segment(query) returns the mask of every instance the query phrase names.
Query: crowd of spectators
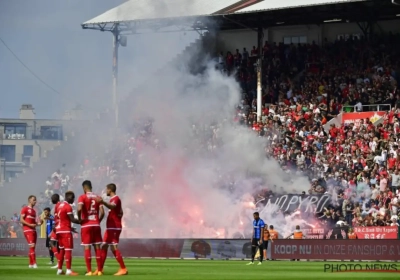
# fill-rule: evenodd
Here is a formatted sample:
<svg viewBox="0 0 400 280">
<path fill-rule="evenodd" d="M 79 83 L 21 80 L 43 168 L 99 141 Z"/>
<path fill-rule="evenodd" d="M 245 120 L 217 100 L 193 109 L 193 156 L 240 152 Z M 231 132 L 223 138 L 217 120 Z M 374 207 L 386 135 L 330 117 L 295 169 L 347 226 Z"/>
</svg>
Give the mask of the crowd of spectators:
<svg viewBox="0 0 400 280">
<path fill-rule="evenodd" d="M 229 51 L 225 57 L 220 53 L 218 67 L 230 75 L 235 75 L 242 88 L 243 97 L 234 117 L 235 124 L 247 126 L 259 136 L 266 138 L 264 150 L 266 157 L 275 159 L 290 176 L 307 176 L 310 180 L 309 194 L 323 194 L 327 192 L 338 197 L 325 213 L 318 213 L 319 217 L 329 223 L 345 222 L 352 226 L 397 225 L 400 190 L 400 174 L 399 134 L 400 100 L 396 86 L 400 80 L 400 37 L 396 35 L 385 35 L 367 41 L 361 38 L 340 39 L 331 43 L 325 40 L 320 47 L 316 43 L 293 45 L 264 43 L 263 50 L 263 106 L 261 120 L 256 119 L 256 57 L 258 50 L 254 46 L 249 53 L 245 48 L 241 54 L 238 49 L 233 56 Z M 95 162 L 104 162 L 102 166 L 90 166 L 84 175 L 104 183 L 110 177 L 114 180 L 134 180 L 136 184 L 144 186 L 151 183 L 153 168 L 144 163 L 142 149 L 145 145 L 159 150 L 163 145 L 152 132 L 152 119 L 144 119 L 134 123 L 130 129 L 138 133 L 119 136 L 107 149 L 107 163 L 96 158 Z M 378 126 L 368 118 L 359 123 L 349 123 L 324 129 L 324 124 L 339 114 L 346 105 L 358 112 L 374 110 L 376 104 L 385 104 L 387 110 Z M 210 126 L 193 126 L 195 138 L 208 138 L 199 145 L 200 149 L 212 150 L 217 144 L 215 131 L 220 124 L 214 123 Z"/>
<path fill-rule="evenodd" d="M 15 212 L 12 217 L 8 219 L 7 218 L 6 216 L 2 216 L 0 222 L 0 238 L 12 238 L 23 237 L 23 233 L 20 226 L 19 222 L 19 215 Z"/>
<path fill-rule="evenodd" d="M 229 52 L 225 60 L 220 56 L 220 67 L 230 73 L 235 66 L 243 91 L 242 103 L 238 108 L 236 121 L 248 127 L 261 137 L 266 138 L 265 153 L 267 157 L 276 159 L 287 173 L 307 176 L 310 180 L 309 194 L 334 194 L 334 202 L 325 213 L 319 213 L 320 218 L 330 223 L 345 222 L 352 226 L 371 226 L 398 225 L 400 185 L 399 169 L 400 165 L 399 142 L 400 92 L 396 89 L 400 79 L 399 49 L 400 43 L 400 36 L 391 34 L 368 40 L 353 38 L 330 43 L 325 40 L 321 47 L 315 44 L 303 45 L 265 44 L 263 51 L 263 104 L 268 104 L 263 107 L 261 120 L 257 120 L 256 111 L 256 101 L 255 59 L 249 60 L 247 52 L 241 53 L 237 50 L 232 63 Z M 377 104 L 386 111 L 379 124 L 373 123 L 376 119 L 365 119 L 354 123 L 350 122 L 339 125 L 332 124 L 329 128 L 324 128 L 328 121 L 340 114 L 342 110 L 360 112 L 377 110 Z M 307 66 L 295 77 L 303 64 Z M 259 51 L 254 47 L 254 55 Z"/>
</svg>

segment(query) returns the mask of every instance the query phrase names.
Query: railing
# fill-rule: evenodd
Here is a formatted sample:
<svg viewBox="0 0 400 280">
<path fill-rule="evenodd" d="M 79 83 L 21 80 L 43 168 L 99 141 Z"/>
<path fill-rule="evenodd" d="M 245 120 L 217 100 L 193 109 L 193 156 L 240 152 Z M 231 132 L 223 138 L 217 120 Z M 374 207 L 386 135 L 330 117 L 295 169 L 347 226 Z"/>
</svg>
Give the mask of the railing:
<svg viewBox="0 0 400 280">
<path fill-rule="evenodd" d="M 27 126 L 27 127 L 20 128 L 18 131 L 6 130 L 8 129 L 3 127 L 4 131 L 0 131 L 0 139 L 7 140 L 43 140 L 58 141 L 62 141 L 64 140 L 62 134 L 63 133 L 50 132 L 40 133 L 42 132 L 36 130 L 32 127 Z"/>
<path fill-rule="evenodd" d="M 342 112 L 346 113 L 357 112 L 361 112 L 386 111 L 390 111 L 391 109 L 391 104 L 374 104 L 372 105 L 362 105 L 362 110 L 360 111 L 358 111 L 357 107 L 359 106 L 353 105 L 355 106 L 349 105 L 344 105 L 342 109 Z"/>
</svg>

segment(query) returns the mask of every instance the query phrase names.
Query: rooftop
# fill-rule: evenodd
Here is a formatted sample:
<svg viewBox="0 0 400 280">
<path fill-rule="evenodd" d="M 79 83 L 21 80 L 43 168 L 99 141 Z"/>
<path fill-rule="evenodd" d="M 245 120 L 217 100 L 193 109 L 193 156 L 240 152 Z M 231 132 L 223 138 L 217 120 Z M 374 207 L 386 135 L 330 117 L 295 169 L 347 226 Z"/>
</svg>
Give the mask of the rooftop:
<svg viewBox="0 0 400 280">
<path fill-rule="evenodd" d="M 82 24 L 83 29 L 92 29 L 104 31 L 111 31 L 119 24 L 120 33 L 132 34 L 137 33 L 137 27 L 151 28 L 155 32 L 167 27 L 178 26 L 182 28 L 201 29 L 209 29 L 210 23 L 217 24 L 221 30 L 244 28 L 256 28 L 260 25 L 265 28 L 275 26 L 278 21 L 282 25 L 315 24 L 320 24 L 329 19 L 340 19 L 344 22 L 362 22 L 395 19 L 400 12 L 400 6 L 393 5 L 390 0 L 240 0 L 130 0 Z M 203 20 L 212 17 L 214 21 Z"/>
<path fill-rule="evenodd" d="M 263 1 L 237 11 L 234 13 L 242 13 L 257 12 L 269 10 L 283 9 L 310 6 L 314 6 L 325 5 L 345 3 L 356 2 L 364 2 L 369 0 L 304 0 L 298 1 L 300 0 L 284 0 L 286 1 L 278 0 L 270 0 L 268 1 Z"/>
<path fill-rule="evenodd" d="M 138 21 L 160 19 L 207 16 L 215 14 L 223 14 L 232 9 L 236 6 L 243 7 L 256 3 L 262 0 L 189 0 L 130 0 L 98 16 L 83 23 L 82 25 L 110 23 Z"/>
</svg>

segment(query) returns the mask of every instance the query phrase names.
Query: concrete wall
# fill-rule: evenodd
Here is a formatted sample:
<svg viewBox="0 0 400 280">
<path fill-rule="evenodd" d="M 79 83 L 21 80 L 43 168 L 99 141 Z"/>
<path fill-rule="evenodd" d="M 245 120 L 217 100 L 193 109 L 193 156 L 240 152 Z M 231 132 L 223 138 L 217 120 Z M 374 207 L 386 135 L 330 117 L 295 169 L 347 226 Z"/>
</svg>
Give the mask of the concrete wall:
<svg viewBox="0 0 400 280">
<path fill-rule="evenodd" d="M 328 24 L 322 25 L 322 32 L 323 36 L 327 38 L 330 42 L 336 40 L 338 35 L 343 34 L 362 34 L 362 30 L 358 26 L 356 23 L 336 23 L 332 24 Z M 400 32 L 400 20 L 393 20 L 389 21 L 377 22 L 384 32 L 391 32 L 396 33 Z M 375 32 L 380 33 L 379 27 L 374 27 Z"/>
<path fill-rule="evenodd" d="M 302 25 L 298 26 L 286 26 L 271 28 L 268 33 L 269 34 L 268 39 L 269 42 L 274 42 L 279 43 L 283 42 L 283 37 L 294 37 L 307 36 L 307 43 L 312 43 L 314 40 L 318 44 L 322 43 L 323 37 L 323 33 L 322 35 L 320 26 L 314 25 Z"/>
<path fill-rule="evenodd" d="M 231 31 L 222 31 L 217 34 L 217 52 L 224 51 L 224 55 L 227 50 L 233 52 L 238 49 L 242 52 L 245 46 L 250 53 L 253 46 L 257 46 L 257 32 L 250 30 L 233 30 Z M 267 39 L 267 30 L 264 30 L 265 41 Z"/>
<path fill-rule="evenodd" d="M 337 39 L 339 35 L 349 35 L 358 34 L 362 35 L 362 32 L 356 23 L 328 23 L 321 25 L 310 25 L 288 26 L 280 26 L 267 29 L 264 30 L 264 41 L 274 42 L 278 43 L 283 42 L 283 37 L 294 37 L 307 36 L 307 43 L 311 43 L 314 41 L 319 45 L 326 37 L 329 41 L 333 41 Z M 218 41 L 217 46 L 218 52 L 222 51 L 226 52 L 228 50 L 232 52 L 238 49 L 242 51 L 245 46 L 247 50 L 251 50 L 252 46 L 256 46 L 257 42 L 257 32 L 246 29 L 241 30 L 225 31 L 218 32 L 217 37 Z M 378 22 L 379 27 L 375 26 L 375 32 L 381 32 L 380 28 L 385 32 L 391 32 L 396 33 L 400 32 L 400 19 L 396 20 Z"/>
</svg>

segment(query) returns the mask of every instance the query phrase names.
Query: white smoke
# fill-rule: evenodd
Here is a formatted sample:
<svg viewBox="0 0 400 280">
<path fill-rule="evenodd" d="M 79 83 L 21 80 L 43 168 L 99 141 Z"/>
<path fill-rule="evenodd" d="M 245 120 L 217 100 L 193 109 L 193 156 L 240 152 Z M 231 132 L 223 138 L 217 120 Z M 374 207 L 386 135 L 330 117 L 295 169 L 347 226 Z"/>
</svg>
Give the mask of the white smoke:
<svg viewBox="0 0 400 280">
<path fill-rule="evenodd" d="M 129 109 L 126 120 L 128 125 L 132 121 L 149 117 L 153 118 L 153 129 L 155 137 L 161 143 L 162 149 L 144 148 L 139 165 L 152 166 L 152 182 L 148 184 L 137 183 L 134 177 L 131 186 L 124 191 L 125 205 L 131 213 L 125 223 L 125 227 L 142 227 L 138 235 L 149 234 L 153 237 L 229 237 L 236 232 L 248 230 L 241 227 L 242 222 L 245 227 L 252 218 L 252 213 L 255 208 L 253 194 L 263 187 L 280 186 L 286 193 L 292 193 L 294 189 L 299 193 L 308 189 L 308 180 L 302 177 L 290 182 L 286 181 L 284 174 L 276 161 L 266 159 L 264 151 L 265 138 L 261 138 L 248 128 L 238 126 L 232 122 L 235 112 L 235 107 L 242 99 L 240 87 L 235 80 L 216 70 L 213 64 L 209 63 L 202 74 L 191 74 L 186 67 L 172 67 L 162 74 L 154 77 L 153 82 L 146 85 L 125 104 Z M 268 222 L 279 224 L 285 223 L 277 216 L 267 217 Z M 215 135 L 207 137 L 213 141 L 207 141 L 202 138 L 205 131 Z M 204 131 L 194 137 L 195 130 Z M 187 64 L 184 60 L 180 66 Z M 229 187 L 223 189 L 222 184 Z"/>
</svg>

